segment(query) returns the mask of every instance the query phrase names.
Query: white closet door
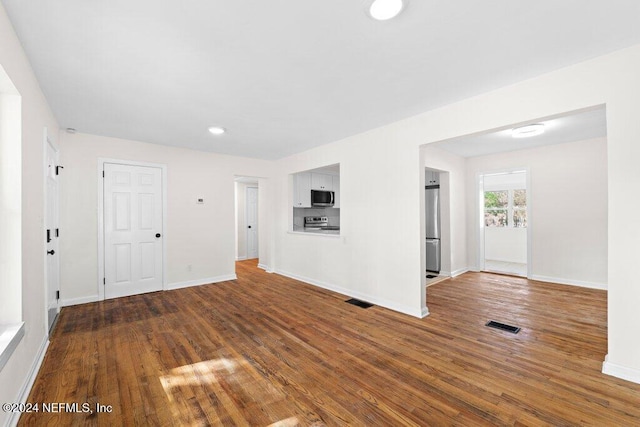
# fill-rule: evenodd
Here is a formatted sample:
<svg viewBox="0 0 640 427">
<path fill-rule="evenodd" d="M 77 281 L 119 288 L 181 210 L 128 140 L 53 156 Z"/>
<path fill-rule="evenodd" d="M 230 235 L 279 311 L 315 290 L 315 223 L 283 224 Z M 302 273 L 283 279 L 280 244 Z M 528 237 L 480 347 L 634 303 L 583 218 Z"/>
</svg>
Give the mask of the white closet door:
<svg viewBox="0 0 640 427">
<path fill-rule="evenodd" d="M 259 254 L 258 253 L 258 188 L 248 187 L 246 191 L 247 228 L 247 258 L 250 259 L 258 258 Z"/>
<path fill-rule="evenodd" d="M 105 299 L 162 290 L 163 282 L 162 274 L 163 270 L 162 187 L 162 170 L 158 168 L 105 163 L 104 168 L 104 227 L 105 257 Z"/>
</svg>

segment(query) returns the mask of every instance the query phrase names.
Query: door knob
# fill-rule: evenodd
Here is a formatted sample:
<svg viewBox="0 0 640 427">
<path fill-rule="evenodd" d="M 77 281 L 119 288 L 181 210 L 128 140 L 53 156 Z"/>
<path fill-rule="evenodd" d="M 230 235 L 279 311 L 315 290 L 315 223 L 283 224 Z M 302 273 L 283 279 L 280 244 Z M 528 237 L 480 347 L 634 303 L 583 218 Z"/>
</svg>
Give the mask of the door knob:
<svg viewBox="0 0 640 427">
<path fill-rule="evenodd" d="M 160 233 L 156 233 L 155 236 L 156 238 L 160 238 L 161 236 L 161 234 Z"/>
<path fill-rule="evenodd" d="M 47 254 L 54 255 L 55 253 L 55 251 L 53 250 L 49 250 L 51 251 L 47 251 Z"/>
</svg>

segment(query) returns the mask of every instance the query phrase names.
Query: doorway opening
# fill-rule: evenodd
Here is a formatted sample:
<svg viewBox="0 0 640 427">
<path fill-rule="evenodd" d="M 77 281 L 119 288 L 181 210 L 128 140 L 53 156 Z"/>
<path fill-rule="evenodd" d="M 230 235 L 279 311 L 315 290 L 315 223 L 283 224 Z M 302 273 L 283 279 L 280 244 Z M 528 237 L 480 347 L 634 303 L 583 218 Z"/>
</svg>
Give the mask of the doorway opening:
<svg viewBox="0 0 640 427">
<path fill-rule="evenodd" d="M 236 261 L 259 258 L 260 254 L 259 245 L 259 182 L 258 178 L 252 177 L 235 177 L 235 213 L 236 233 L 235 244 L 236 252 L 235 257 Z"/>
<path fill-rule="evenodd" d="M 44 132 L 45 156 L 44 174 L 45 178 L 45 225 L 46 235 L 45 239 L 46 243 L 46 294 L 47 302 L 46 309 L 47 329 L 50 335 L 60 310 L 59 304 L 60 292 L 59 281 L 60 259 L 59 240 L 60 236 L 59 227 L 59 176 L 61 168 L 59 164 L 59 150 L 50 138 L 46 127 Z"/>
<path fill-rule="evenodd" d="M 528 257 L 530 240 L 529 236 L 528 193 L 528 174 L 526 170 L 512 170 L 507 171 L 488 173 L 482 173 L 478 175 L 479 198 L 480 230 L 479 249 L 481 265 L 480 269 L 484 271 L 525 277 L 529 276 L 528 268 L 529 264 Z"/>
</svg>

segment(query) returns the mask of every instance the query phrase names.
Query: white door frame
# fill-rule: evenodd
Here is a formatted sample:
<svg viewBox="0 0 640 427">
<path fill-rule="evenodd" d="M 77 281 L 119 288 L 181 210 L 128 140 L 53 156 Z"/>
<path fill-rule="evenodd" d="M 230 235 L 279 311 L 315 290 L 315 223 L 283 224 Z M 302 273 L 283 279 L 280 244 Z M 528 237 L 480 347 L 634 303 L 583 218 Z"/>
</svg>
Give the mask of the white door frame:
<svg viewBox="0 0 640 427">
<path fill-rule="evenodd" d="M 44 249 L 44 275 L 45 293 L 44 297 L 45 301 L 44 308 L 45 314 L 44 319 L 45 329 L 47 336 L 51 333 L 49 322 L 49 276 L 47 246 L 45 242 Z M 59 156 L 59 148 L 49 136 L 48 128 L 44 126 L 43 135 L 43 171 L 47 171 L 48 163 L 47 165 L 48 157 L 47 153 L 49 146 L 56 152 L 56 156 Z M 43 226 L 43 241 L 46 242 L 46 236 L 48 212 L 48 181 L 47 173 L 44 172 L 43 176 L 44 192 L 44 217 Z M 60 254 L 59 243 L 57 247 L 58 253 L 58 279 L 56 291 L 60 291 Z M 60 313 L 60 301 L 58 298 L 57 303 L 57 313 Z M 60 181 L 58 181 L 58 202 L 59 202 L 60 186 Z M 59 203 L 58 204 L 58 227 L 59 225 Z"/>
<path fill-rule="evenodd" d="M 247 186 L 245 189 L 245 227 L 248 227 L 249 209 L 248 199 L 248 195 L 249 189 L 254 189 L 259 192 L 259 186 L 258 185 L 254 186 Z M 249 253 L 249 233 L 250 232 L 246 231 L 246 259 L 252 259 L 254 258 L 249 258 L 250 254 Z M 256 208 L 258 215 L 256 215 L 256 221 L 259 231 L 260 229 L 260 225 L 258 220 L 259 218 L 259 205 L 256 205 Z M 258 253 L 258 260 L 259 258 L 259 244 L 257 249 Z M 259 243 L 259 237 L 257 234 L 256 237 Z M 258 196 L 259 199 L 259 193 Z"/>
<path fill-rule="evenodd" d="M 485 252 L 484 245 L 485 241 L 484 232 L 484 176 L 493 174 L 508 173 L 519 171 L 524 171 L 526 175 L 527 206 L 526 210 L 527 214 L 527 278 L 531 280 L 532 274 L 532 235 L 533 223 L 531 214 L 532 210 L 531 193 L 531 179 L 529 167 L 515 167 L 509 168 L 479 172 L 476 175 L 476 204 L 478 224 L 476 228 L 478 246 L 477 251 L 478 256 L 477 263 L 479 272 L 485 270 Z"/>
<path fill-rule="evenodd" d="M 166 164 L 162 164 L 125 160 L 106 158 L 98 158 L 97 173 L 98 197 L 98 276 L 97 284 L 99 300 L 105 300 L 105 294 L 104 283 L 105 275 L 104 242 L 104 197 L 103 174 L 105 163 L 112 163 L 132 166 L 151 167 L 160 168 L 162 171 L 162 233 L 163 238 L 162 255 L 163 266 L 162 267 L 162 289 L 167 291 L 167 235 L 166 231 L 167 217 L 167 168 Z"/>
</svg>

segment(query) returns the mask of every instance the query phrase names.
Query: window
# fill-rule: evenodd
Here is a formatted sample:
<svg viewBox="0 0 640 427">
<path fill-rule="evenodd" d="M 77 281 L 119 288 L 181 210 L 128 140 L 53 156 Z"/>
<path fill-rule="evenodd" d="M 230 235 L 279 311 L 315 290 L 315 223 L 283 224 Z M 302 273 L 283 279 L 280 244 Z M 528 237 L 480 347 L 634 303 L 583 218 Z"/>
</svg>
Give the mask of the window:
<svg viewBox="0 0 640 427">
<path fill-rule="evenodd" d="M 527 195 L 525 189 L 515 189 L 511 190 L 487 191 L 484 194 L 484 215 L 486 227 L 502 227 L 527 228 Z"/>
<path fill-rule="evenodd" d="M 4 69 L 0 66 L 0 136 L 0 237 L 0 264 L 2 268 L 2 279 L 0 283 L 0 370 L 4 367 L 24 334 L 24 325 L 22 321 L 22 219 L 22 184 L 21 131 L 22 127 L 21 112 L 21 97 Z"/>
</svg>

